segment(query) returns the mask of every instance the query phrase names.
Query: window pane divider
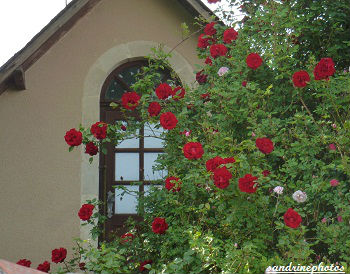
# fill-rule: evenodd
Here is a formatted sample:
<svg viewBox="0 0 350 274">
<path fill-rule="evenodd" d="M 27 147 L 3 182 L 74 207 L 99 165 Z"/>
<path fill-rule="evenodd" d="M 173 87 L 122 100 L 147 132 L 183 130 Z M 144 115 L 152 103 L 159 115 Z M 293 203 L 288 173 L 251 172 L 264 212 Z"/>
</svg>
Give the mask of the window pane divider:
<svg viewBox="0 0 350 274">
<path fill-rule="evenodd" d="M 115 82 L 116 81 L 123 86 L 123 87 L 126 91 L 130 91 L 130 87 L 120 78 L 116 75 L 114 77 Z"/>
</svg>

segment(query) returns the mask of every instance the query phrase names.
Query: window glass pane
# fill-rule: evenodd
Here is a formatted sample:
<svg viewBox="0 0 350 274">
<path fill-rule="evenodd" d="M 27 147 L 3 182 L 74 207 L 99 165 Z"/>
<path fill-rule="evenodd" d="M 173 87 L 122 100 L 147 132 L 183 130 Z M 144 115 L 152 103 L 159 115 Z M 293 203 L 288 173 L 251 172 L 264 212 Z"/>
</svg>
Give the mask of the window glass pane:
<svg viewBox="0 0 350 274">
<path fill-rule="evenodd" d="M 118 181 L 123 181 L 121 180 L 128 181 L 139 180 L 139 154 L 137 153 L 115 153 L 115 180 Z"/>
<path fill-rule="evenodd" d="M 139 186 L 135 186 L 125 185 L 127 186 L 123 186 L 129 190 L 127 191 L 133 191 L 132 193 L 128 193 L 121 189 L 116 188 L 115 191 L 115 214 L 135 214 L 137 213 L 136 208 L 138 200 L 138 198 Z M 121 194 L 124 193 L 124 195 Z M 134 192 L 136 191 L 137 193 Z"/>
<path fill-rule="evenodd" d="M 166 79 L 165 78 L 166 73 L 163 71 L 159 70 L 158 72 L 157 70 L 158 75 L 155 75 L 156 82 L 157 81 L 162 82 Z"/>
<path fill-rule="evenodd" d="M 118 77 L 122 79 L 129 87 L 137 81 L 136 76 L 140 71 L 141 66 L 136 66 L 132 67 L 129 67 L 125 69 L 121 72 L 118 75 Z"/>
<path fill-rule="evenodd" d="M 124 140 L 115 147 L 117 148 L 139 148 L 139 138 L 138 138 L 134 137 L 136 138 L 126 139 Z M 137 136 L 139 134 L 139 130 L 137 130 L 136 133 Z"/>
<path fill-rule="evenodd" d="M 144 147 L 147 148 L 163 148 L 163 140 L 155 137 L 145 137 L 144 140 Z M 144 136 L 160 136 L 164 131 L 165 130 L 161 127 L 157 129 L 154 124 L 145 124 L 144 131 Z"/>
<path fill-rule="evenodd" d="M 117 81 L 113 80 L 110 83 L 105 95 L 105 99 L 110 100 L 117 100 L 121 99 L 122 96 L 125 91 L 125 90 Z"/>
<path fill-rule="evenodd" d="M 167 171 L 165 170 L 158 171 L 154 171 L 153 172 L 152 167 L 156 164 L 155 161 L 160 153 L 144 153 L 144 178 L 146 181 L 150 180 L 154 180 L 163 179 L 163 177 L 167 175 Z"/>
</svg>

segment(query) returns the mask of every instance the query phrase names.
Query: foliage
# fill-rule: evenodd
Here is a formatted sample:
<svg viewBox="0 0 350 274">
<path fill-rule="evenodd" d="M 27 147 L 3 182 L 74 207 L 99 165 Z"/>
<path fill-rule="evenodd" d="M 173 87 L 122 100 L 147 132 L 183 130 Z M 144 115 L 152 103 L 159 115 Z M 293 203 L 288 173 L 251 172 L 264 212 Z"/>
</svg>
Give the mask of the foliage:
<svg viewBox="0 0 350 274">
<path fill-rule="evenodd" d="M 319 47 L 315 43 L 317 27 L 305 28 L 303 14 L 299 14 L 303 1 L 265 1 L 264 8 L 256 8 L 248 22 L 239 31 L 238 39 L 225 46 L 229 49 L 226 55 L 211 59 L 212 65 L 207 64 L 199 68 L 208 77 L 201 84 L 186 88 L 186 96 L 178 101 L 171 98 L 160 100 L 153 91 L 160 83 L 158 70 L 169 66 L 167 53 L 155 50 L 149 60 L 149 67 L 144 68 L 139 81 L 132 87 L 141 97 L 136 108 L 141 119 L 128 118 L 127 131 L 120 130 L 120 124 L 108 126 L 107 137 L 98 143 L 102 146 L 107 142 L 117 143 L 134 135 L 137 128 L 143 127 L 145 123 L 159 124 L 159 115 L 151 117 L 147 110 L 150 102 L 158 102 L 162 108 L 161 113 L 172 112 L 178 120 L 175 128 L 167 131 L 161 136 L 165 141 L 165 154 L 159 157 L 156 169 L 168 171 L 168 175 L 181 179 L 180 191 L 170 191 L 165 188 L 153 188 L 149 195 L 140 198 L 139 213 L 145 221 L 139 223 L 129 222 L 130 233 L 135 236 L 127 242 L 117 236 L 114 241 L 83 252 L 86 268 L 97 273 L 126 273 L 138 270 L 141 262 L 152 260 L 144 266 L 152 273 L 262 273 L 269 265 L 287 265 L 291 262 L 303 265 L 338 262 L 345 266 L 350 263 L 350 188 L 349 184 L 350 174 L 350 81 L 349 74 L 339 69 L 327 80 L 314 80 L 313 71 L 320 58 L 332 56 L 338 69 L 349 63 L 349 58 L 338 53 L 344 48 L 339 36 L 328 38 L 337 44 Z M 234 157 L 235 162 L 224 164 L 232 175 L 227 188 L 218 188 L 213 180 L 213 173 L 206 168 L 206 162 L 217 156 L 224 158 Z M 189 142 L 198 142 L 203 146 L 204 154 L 198 159 L 186 159 L 182 147 Z M 238 186 L 238 181 L 247 174 L 257 176 L 256 193 L 244 193 Z M 304 89 L 293 86 L 292 75 L 300 69 L 307 71 L 312 78 Z M 293 208 L 302 217 L 302 223 L 295 228 L 288 227 L 283 216 L 289 208 Z M 265 137 L 271 139 L 275 147 L 271 153 L 263 153 L 256 146 L 255 139 Z M 157 234 L 152 231 L 152 223 L 155 217 L 164 217 L 169 227 L 164 234 Z M 264 63 L 256 69 L 248 68 L 245 58 L 252 52 L 259 53 Z M 212 38 L 223 45 L 222 39 L 226 26 L 214 24 L 216 33 Z M 95 141 L 88 129 L 81 128 L 84 143 Z M 298 203 L 292 194 L 299 190 L 307 195 L 306 201 Z M 199 57 L 204 59 L 210 56 L 210 47 L 197 49 Z M 337 22 L 341 22 L 330 6 L 325 10 Z M 311 11 L 317 12 L 325 1 L 318 5 L 312 0 Z M 294 34 L 297 38 L 301 32 L 307 41 L 296 44 Z M 229 68 L 227 72 L 219 76 L 218 71 L 223 67 Z M 329 183 L 334 178 L 340 183 L 334 187 Z M 326 28 L 328 23 L 339 26 L 331 20 L 320 26 Z M 283 187 L 282 192 L 274 191 L 279 186 Z M 124 109 L 127 118 L 130 110 Z M 113 106 L 120 107 L 117 101 Z"/>
<path fill-rule="evenodd" d="M 340 0 L 336 1 L 328 0 L 283 0 L 279 1 L 253 0 L 239 0 L 234 2 L 246 16 L 242 21 L 244 29 L 250 29 L 250 34 L 255 36 L 261 36 L 264 40 L 273 36 L 279 36 L 284 39 L 289 39 L 296 47 L 295 60 L 300 62 L 300 66 L 309 60 L 310 56 L 315 56 L 317 60 L 325 56 L 330 57 L 336 62 L 338 70 L 348 69 L 350 65 L 350 53 L 348 50 L 350 43 L 349 35 L 350 29 L 350 0 Z M 285 36 L 286 32 L 290 35 Z M 273 22 L 273 27 L 270 26 Z"/>
</svg>

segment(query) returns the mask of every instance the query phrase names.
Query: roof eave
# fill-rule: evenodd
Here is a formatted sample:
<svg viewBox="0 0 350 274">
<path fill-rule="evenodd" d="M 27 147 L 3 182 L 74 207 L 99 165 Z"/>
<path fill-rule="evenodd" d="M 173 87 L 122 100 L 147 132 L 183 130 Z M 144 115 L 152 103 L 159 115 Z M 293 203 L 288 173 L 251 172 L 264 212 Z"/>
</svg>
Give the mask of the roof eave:
<svg viewBox="0 0 350 274">
<path fill-rule="evenodd" d="M 17 90 L 25 90 L 25 71 L 33 64 L 66 33 L 75 25 L 75 23 L 93 8 L 100 0 L 74 0 L 68 5 L 58 14 L 37 34 L 19 51 L 2 66 L 0 68 L 0 95 L 11 86 Z M 199 0 L 178 0 L 181 4 L 191 12 L 200 15 L 208 20 L 213 15 L 212 11 Z"/>
</svg>

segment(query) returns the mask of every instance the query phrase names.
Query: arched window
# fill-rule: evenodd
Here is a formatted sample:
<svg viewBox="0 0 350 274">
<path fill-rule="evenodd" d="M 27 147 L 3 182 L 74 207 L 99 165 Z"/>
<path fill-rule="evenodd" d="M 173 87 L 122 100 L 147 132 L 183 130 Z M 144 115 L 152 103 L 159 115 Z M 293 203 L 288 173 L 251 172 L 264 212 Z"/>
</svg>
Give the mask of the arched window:
<svg viewBox="0 0 350 274">
<path fill-rule="evenodd" d="M 137 220 L 136 207 L 138 200 L 138 195 L 143 195 L 154 181 L 162 178 L 166 175 L 159 172 L 153 172 L 152 168 L 159 154 L 163 152 L 163 145 L 160 139 L 146 136 L 161 133 L 160 129 L 155 129 L 153 125 L 147 125 L 138 132 L 140 138 L 126 139 L 117 146 L 108 145 L 107 150 L 107 155 L 100 154 L 100 188 L 99 186 L 100 200 L 105 202 L 103 212 L 108 218 L 105 224 L 103 240 L 109 240 L 116 232 L 123 233 L 123 223 L 131 216 Z M 136 76 L 148 62 L 144 60 L 129 62 L 118 67 L 108 76 L 103 85 L 100 100 L 100 111 L 101 121 L 109 123 L 113 123 L 126 120 L 125 113 L 117 109 L 112 109 L 109 103 L 114 102 L 118 103 L 125 92 L 132 91 L 131 86 L 137 81 Z M 162 82 L 169 81 L 171 76 L 169 70 L 160 71 Z M 116 185 L 122 186 L 130 191 L 134 192 L 134 195 L 125 194 L 121 196 L 124 191 L 115 187 Z M 128 115 L 137 117 L 137 111 L 128 113 Z M 135 185 L 134 182 L 141 182 L 141 185 Z"/>
</svg>

